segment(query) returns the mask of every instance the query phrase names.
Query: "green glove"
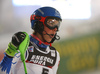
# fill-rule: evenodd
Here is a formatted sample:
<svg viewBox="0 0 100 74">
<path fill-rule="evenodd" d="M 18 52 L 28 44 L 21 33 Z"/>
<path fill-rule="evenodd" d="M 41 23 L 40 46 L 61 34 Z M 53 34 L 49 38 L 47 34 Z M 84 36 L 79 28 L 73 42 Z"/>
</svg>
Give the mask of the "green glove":
<svg viewBox="0 0 100 74">
<path fill-rule="evenodd" d="M 11 57 L 15 57 L 14 56 L 17 52 L 18 54 L 17 47 L 10 42 L 8 45 L 8 47 L 5 51 L 6 54 Z"/>
<path fill-rule="evenodd" d="M 11 57 L 14 57 L 15 54 L 19 52 L 16 50 L 19 50 L 21 54 L 25 55 L 24 54 L 29 44 L 29 35 L 25 32 L 18 32 L 14 34 L 11 41 L 8 45 L 8 47 L 5 51 L 6 54 Z"/>
</svg>

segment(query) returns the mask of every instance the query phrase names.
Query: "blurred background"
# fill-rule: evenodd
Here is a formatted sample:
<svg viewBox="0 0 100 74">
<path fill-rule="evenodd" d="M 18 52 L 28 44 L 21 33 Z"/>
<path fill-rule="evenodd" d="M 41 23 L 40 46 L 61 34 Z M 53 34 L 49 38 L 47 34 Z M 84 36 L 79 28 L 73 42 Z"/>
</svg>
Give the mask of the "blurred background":
<svg viewBox="0 0 100 74">
<path fill-rule="evenodd" d="M 58 35 L 62 38 L 58 41 L 54 41 L 56 42 L 52 45 L 58 50 L 60 54 L 61 60 L 59 65 L 58 74 L 100 74 L 100 0 L 0 0 L 0 61 L 1 61 L 4 55 L 4 51 L 7 47 L 8 44 L 11 40 L 12 35 L 17 32 L 20 31 L 24 31 L 28 33 L 29 34 L 33 33 L 32 32 L 30 21 L 30 16 L 34 11 L 36 9 L 43 6 L 51 6 L 55 8 L 60 11 L 62 18 L 63 19 L 61 25 L 60 30 L 58 33 Z"/>
</svg>

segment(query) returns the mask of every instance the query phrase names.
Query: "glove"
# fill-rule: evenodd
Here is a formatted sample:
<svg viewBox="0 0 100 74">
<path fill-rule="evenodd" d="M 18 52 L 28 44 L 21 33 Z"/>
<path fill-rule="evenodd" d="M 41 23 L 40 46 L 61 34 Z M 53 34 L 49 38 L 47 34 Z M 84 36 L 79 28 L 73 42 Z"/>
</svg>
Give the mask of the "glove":
<svg viewBox="0 0 100 74">
<path fill-rule="evenodd" d="M 16 33 L 12 36 L 12 40 L 11 41 L 8 45 L 8 47 L 5 51 L 6 54 L 11 57 L 14 57 L 15 54 L 19 52 L 16 50 L 18 50 L 22 53 L 24 54 L 29 44 L 29 35 L 25 32 L 18 32 Z"/>
</svg>

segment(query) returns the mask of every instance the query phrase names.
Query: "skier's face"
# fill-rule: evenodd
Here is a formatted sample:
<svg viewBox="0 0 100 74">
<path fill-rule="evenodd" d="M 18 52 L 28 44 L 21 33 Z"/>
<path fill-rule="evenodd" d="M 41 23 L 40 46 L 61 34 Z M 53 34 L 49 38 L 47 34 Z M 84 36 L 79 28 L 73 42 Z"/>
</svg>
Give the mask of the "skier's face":
<svg viewBox="0 0 100 74">
<path fill-rule="evenodd" d="M 50 42 L 55 35 L 57 31 L 57 28 L 51 29 L 50 29 L 46 26 L 44 26 L 43 37 L 45 41 Z"/>
</svg>

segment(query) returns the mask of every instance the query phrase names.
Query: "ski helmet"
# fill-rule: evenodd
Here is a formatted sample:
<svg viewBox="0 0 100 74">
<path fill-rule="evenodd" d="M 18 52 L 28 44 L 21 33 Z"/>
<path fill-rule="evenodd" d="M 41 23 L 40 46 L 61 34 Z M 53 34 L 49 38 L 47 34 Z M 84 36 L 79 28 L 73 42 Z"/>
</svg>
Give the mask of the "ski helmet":
<svg viewBox="0 0 100 74">
<path fill-rule="evenodd" d="M 60 26 L 60 22 L 57 22 L 57 25 L 54 24 L 53 27 L 46 24 L 47 23 L 47 19 L 51 18 L 53 18 L 51 19 L 56 18 L 56 20 L 62 21 L 61 16 L 59 12 L 59 11 L 52 7 L 42 7 L 34 11 L 30 18 L 31 23 L 31 27 L 33 30 L 37 30 L 41 31 L 42 30 L 43 32 L 43 25 L 45 25 L 49 28 L 52 29 L 56 27 L 59 27 Z M 38 26 L 36 25 L 41 24 Z M 36 28 L 37 26 L 38 28 L 39 29 Z M 46 23 L 45 24 L 45 22 L 46 22 Z"/>
</svg>

